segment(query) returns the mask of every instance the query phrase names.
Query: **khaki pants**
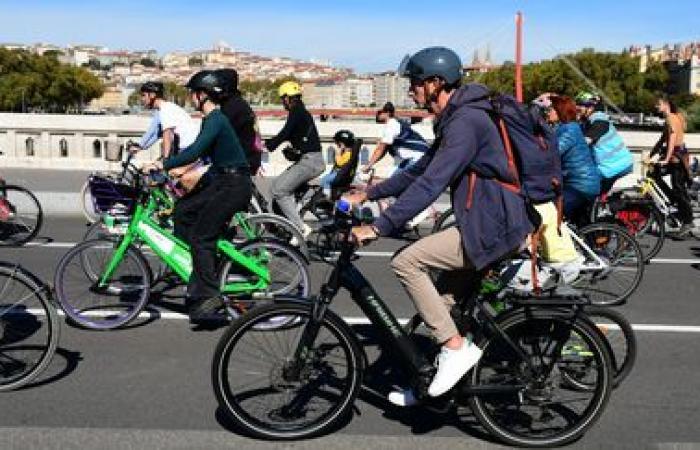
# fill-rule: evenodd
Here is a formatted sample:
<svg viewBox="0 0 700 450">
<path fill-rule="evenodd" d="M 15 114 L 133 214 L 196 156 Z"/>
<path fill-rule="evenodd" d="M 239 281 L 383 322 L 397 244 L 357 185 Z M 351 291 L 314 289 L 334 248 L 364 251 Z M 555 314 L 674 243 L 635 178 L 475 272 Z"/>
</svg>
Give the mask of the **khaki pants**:
<svg viewBox="0 0 700 450">
<path fill-rule="evenodd" d="M 413 303 L 438 343 L 443 343 L 459 333 L 450 314 L 450 310 L 455 301 L 466 295 L 470 278 L 473 273 L 473 264 L 468 261 L 464 253 L 460 233 L 457 227 L 451 227 L 438 233 L 426 237 L 407 247 L 393 258 L 391 264 L 393 270 L 406 290 Z M 430 268 L 444 271 L 434 285 L 429 275 Z"/>
</svg>

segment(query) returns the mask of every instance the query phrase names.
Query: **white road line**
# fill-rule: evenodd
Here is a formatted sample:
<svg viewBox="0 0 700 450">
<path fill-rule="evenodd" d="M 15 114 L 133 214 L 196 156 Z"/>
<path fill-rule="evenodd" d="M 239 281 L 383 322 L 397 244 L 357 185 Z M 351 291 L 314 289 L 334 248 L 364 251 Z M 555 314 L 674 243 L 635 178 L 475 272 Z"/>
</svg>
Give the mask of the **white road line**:
<svg viewBox="0 0 700 450">
<path fill-rule="evenodd" d="M 688 259 L 658 258 L 654 258 L 650 261 L 655 264 L 683 264 L 687 265 L 694 264 L 700 264 L 700 259 Z M 78 244 L 77 243 L 69 242 L 58 242 L 42 243 L 34 242 L 25 245 L 28 247 L 37 247 L 60 248 L 70 248 Z M 358 251 L 357 256 L 370 257 L 389 258 L 393 256 L 395 252 L 377 251 Z"/>
<path fill-rule="evenodd" d="M 636 331 L 643 332 L 683 333 L 700 333 L 700 326 L 686 325 L 650 324 L 632 324 L 632 328 Z M 166 320 L 188 320 L 188 315 L 170 311 L 156 311 L 152 312 L 147 311 L 139 313 L 138 319 L 149 319 L 153 317 Z M 370 319 L 363 317 L 343 317 L 343 320 L 350 325 L 371 325 Z M 93 317 L 105 317 L 114 314 L 114 311 L 104 310 L 95 310 L 84 314 Z M 619 326 L 607 323 L 600 323 L 599 327 L 614 330 L 618 330 Z M 39 309 L 28 309 L 28 313 L 39 315 L 43 315 L 43 310 Z M 401 325 L 408 323 L 409 319 L 405 318 L 399 318 L 398 320 Z M 58 310 L 59 315 L 65 316 L 65 312 Z"/>
</svg>

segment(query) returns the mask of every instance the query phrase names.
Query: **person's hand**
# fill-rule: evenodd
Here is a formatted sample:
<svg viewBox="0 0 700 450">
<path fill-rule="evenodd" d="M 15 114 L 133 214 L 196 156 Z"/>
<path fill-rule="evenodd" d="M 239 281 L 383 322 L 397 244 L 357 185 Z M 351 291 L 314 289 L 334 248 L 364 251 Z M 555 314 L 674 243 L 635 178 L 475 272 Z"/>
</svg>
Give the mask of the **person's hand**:
<svg viewBox="0 0 700 450">
<path fill-rule="evenodd" d="M 161 161 L 154 161 L 152 162 L 148 162 L 143 164 L 141 168 L 141 172 L 147 174 L 153 171 L 159 171 L 163 169 L 163 166 Z"/>
<path fill-rule="evenodd" d="M 351 231 L 353 237 L 358 244 L 359 245 L 363 245 L 367 244 L 372 241 L 377 239 L 379 237 L 375 227 L 371 225 L 364 225 L 362 226 L 353 227 Z"/>
<path fill-rule="evenodd" d="M 362 168 L 362 172 L 366 174 L 370 172 L 373 168 L 371 165 L 366 165 Z"/>
<path fill-rule="evenodd" d="M 353 206 L 360 205 L 367 200 L 367 192 L 360 190 L 356 190 L 342 196 L 342 199 L 348 202 Z"/>
</svg>

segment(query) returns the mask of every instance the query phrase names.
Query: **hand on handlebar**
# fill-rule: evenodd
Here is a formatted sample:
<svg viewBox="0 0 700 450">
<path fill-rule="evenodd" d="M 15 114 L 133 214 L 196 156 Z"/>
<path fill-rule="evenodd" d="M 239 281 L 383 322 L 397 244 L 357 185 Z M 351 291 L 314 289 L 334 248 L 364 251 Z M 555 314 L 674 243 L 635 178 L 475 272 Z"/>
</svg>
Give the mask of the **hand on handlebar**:
<svg viewBox="0 0 700 450">
<path fill-rule="evenodd" d="M 144 163 L 141 167 L 141 172 L 145 174 L 148 174 L 155 171 L 159 171 L 163 170 L 162 162 L 158 161 L 154 161 L 152 162 Z"/>
<path fill-rule="evenodd" d="M 369 165 L 365 165 L 364 167 L 363 165 L 362 172 L 366 174 L 367 174 L 373 171 L 374 170 L 373 166 Z"/>
<path fill-rule="evenodd" d="M 364 225 L 358 226 L 352 228 L 351 232 L 354 239 L 357 244 L 361 246 L 368 244 L 372 241 L 376 240 L 379 237 L 375 230 L 375 227 L 368 225 Z"/>
<path fill-rule="evenodd" d="M 342 196 L 342 199 L 346 201 L 352 205 L 350 206 L 357 206 L 363 204 L 367 199 L 367 192 L 359 190 L 356 190 Z"/>
</svg>

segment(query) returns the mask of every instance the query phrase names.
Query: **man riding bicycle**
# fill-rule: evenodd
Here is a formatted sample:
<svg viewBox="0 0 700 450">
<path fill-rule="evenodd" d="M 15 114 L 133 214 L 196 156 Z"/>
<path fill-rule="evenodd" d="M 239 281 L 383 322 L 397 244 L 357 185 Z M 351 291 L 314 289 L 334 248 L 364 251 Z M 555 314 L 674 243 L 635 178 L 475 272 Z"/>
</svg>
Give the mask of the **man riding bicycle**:
<svg viewBox="0 0 700 450">
<path fill-rule="evenodd" d="M 142 106 L 155 112 L 148 130 L 142 137 L 139 144 L 135 145 L 128 149 L 132 153 L 151 147 L 162 136 L 162 143 L 161 154 L 162 158 L 166 158 L 189 146 L 194 142 L 199 132 L 199 126 L 186 111 L 175 103 L 169 102 L 164 99 L 164 85 L 160 82 L 149 81 L 143 84 L 140 89 Z"/>
<path fill-rule="evenodd" d="M 391 266 L 436 340 L 442 346 L 437 361 L 437 372 L 427 391 L 430 396 L 437 397 L 449 391 L 480 358 L 482 351 L 459 332 L 450 314 L 451 306 L 466 293 L 465 273 L 481 270 L 520 248 L 533 227 L 528 218 L 523 197 L 507 189 L 502 183 L 514 183 L 498 129 L 486 112 L 490 106 L 487 100 L 488 88 L 478 84 L 462 85 L 462 62 L 454 51 L 441 47 L 431 47 L 405 58 L 399 69 L 400 75 L 410 78 L 412 95 L 418 106 L 431 110 L 437 115 L 434 144 L 416 164 L 399 174 L 362 192 L 347 196 L 349 201 L 355 203 L 398 195 L 397 201 L 380 216 L 373 225 L 353 228 L 355 240 L 362 242 L 390 235 L 403 227 L 405 223 L 432 203 L 449 187 L 457 225 L 417 241 L 394 256 Z M 389 399 L 392 403 L 405 406 L 416 402 L 412 390 L 390 393 Z M 443 272 L 435 285 L 429 274 L 432 269 Z M 475 181 L 470 190 L 470 177 Z"/>
</svg>

